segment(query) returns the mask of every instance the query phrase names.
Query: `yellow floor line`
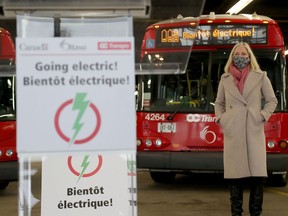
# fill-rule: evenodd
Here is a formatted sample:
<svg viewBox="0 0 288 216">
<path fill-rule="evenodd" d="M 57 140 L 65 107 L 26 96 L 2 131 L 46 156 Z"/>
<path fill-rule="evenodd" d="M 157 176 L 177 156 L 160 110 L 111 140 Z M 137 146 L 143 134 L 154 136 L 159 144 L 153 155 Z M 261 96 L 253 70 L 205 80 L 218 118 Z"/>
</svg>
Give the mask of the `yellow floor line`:
<svg viewBox="0 0 288 216">
<path fill-rule="evenodd" d="M 282 192 L 277 190 L 269 189 L 265 188 L 267 189 L 263 189 L 266 191 L 278 194 L 286 196 L 288 196 L 288 192 Z"/>
</svg>

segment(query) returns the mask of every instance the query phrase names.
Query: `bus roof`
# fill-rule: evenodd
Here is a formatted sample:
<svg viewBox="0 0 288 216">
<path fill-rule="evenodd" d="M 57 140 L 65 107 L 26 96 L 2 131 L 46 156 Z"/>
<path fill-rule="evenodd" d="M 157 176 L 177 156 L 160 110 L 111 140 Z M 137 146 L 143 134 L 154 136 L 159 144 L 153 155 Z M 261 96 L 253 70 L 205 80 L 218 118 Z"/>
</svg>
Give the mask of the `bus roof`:
<svg viewBox="0 0 288 216">
<path fill-rule="evenodd" d="M 161 21 L 154 24 L 152 26 L 162 25 L 166 25 L 166 24 L 170 25 L 174 23 L 179 23 L 194 22 L 198 22 L 200 19 L 200 24 L 202 24 L 214 22 L 221 22 L 225 21 L 228 23 L 233 20 L 234 23 L 240 22 L 250 23 L 248 22 L 255 23 L 265 23 L 276 24 L 276 21 L 275 21 L 269 17 L 261 15 L 255 14 L 257 13 L 249 14 L 237 14 L 239 15 L 232 14 L 234 15 L 228 14 L 216 14 L 212 12 L 208 15 L 202 15 L 198 17 L 184 17 L 181 15 L 179 15 L 175 18 L 173 18 Z"/>
<path fill-rule="evenodd" d="M 249 20 L 253 21 L 257 20 L 262 21 L 274 21 L 269 17 L 261 15 L 258 15 L 258 14 L 254 12 L 253 14 L 236 14 L 238 15 L 232 14 L 234 15 L 228 14 L 217 14 L 217 15 L 212 12 L 208 15 L 201 15 L 200 18 L 202 20 L 208 19 L 212 20 L 217 18 L 218 19 L 229 19 L 238 20 L 236 19 L 248 21 Z"/>
<path fill-rule="evenodd" d="M 175 18 L 158 22 L 147 27 L 142 43 L 141 56 L 143 56 L 145 52 L 158 52 L 187 51 L 191 48 L 193 42 L 193 50 L 221 49 L 232 48 L 236 42 L 244 41 L 250 44 L 252 48 L 267 48 L 280 49 L 284 52 L 284 39 L 280 27 L 276 21 L 266 16 L 254 14 L 240 14 L 236 15 L 224 14 L 216 14 L 212 12 L 208 15 L 202 15 L 198 17 L 183 17 L 179 15 Z"/>
</svg>

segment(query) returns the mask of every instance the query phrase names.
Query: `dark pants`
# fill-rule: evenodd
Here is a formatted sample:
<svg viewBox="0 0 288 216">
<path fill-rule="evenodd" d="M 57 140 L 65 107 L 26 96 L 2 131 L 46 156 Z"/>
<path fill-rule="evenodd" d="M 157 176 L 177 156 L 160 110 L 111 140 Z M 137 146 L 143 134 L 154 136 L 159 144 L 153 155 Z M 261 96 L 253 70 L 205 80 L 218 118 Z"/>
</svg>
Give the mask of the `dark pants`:
<svg viewBox="0 0 288 216">
<path fill-rule="evenodd" d="M 243 211 L 243 187 L 247 182 L 250 187 L 249 207 L 249 211 L 251 216 L 260 216 L 262 212 L 263 194 L 263 182 L 264 178 L 262 177 L 248 177 L 250 178 L 233 179 L 229 179 L 230 198 L 231 204 L 231 210 L 232 216 L 241 216 Z"/>
</svg>

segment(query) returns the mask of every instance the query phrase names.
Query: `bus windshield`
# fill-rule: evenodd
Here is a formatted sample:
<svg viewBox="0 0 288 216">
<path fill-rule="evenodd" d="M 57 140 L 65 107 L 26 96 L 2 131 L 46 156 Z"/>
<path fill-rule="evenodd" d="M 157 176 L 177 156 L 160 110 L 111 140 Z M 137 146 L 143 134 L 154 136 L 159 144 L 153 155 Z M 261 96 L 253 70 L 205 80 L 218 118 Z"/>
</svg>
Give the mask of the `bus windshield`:
<svg viewBox="0 0 288 216">
<path fill-rule="evenodd" d="M 14 95 L 14 90 L 15 82 L 14 77 L 0 77 L 0 122 L 3 121 L 12 120 L 16 120 L 15 100 Z"/>
<path fill-rule="evenodd" d="M 16 120 L 16 104 L 15 91 L 16 83 L 15 76 L 9 75 L 10 76 L 4 75 L 5 71 L 5 67 L 10 67 L 10 65 L 14 65 L 14 62 L 11 60 L 1 59 L 0 62 L 0 122 L 5 121 L 6 121 Z"/>
<path fill-rule="evenodd" d="M 186 71 L 180 63 L 180 69 L 186 72 L 182 74 L 153 74 L 137 76 L 137 108 L 138 111 L 164 112 L 187 112 L 210 113 L 214 112 L 214 103 L 216 96 L 219 81 L 224 70 L 225 65 L 231 50 L 219 50 L 215 51 L 193 51 L 190 56 Z M 285 93 L 283 89 L 285 78 L 281 77 L 281 65 L 283 65 L 283 60 L 280 49 L 259 50 L 255 49 L 253 51 L 262 70 L 266 71 L 270 79 L 279 102 L 276 111 L 280 111 L 284 109 L 285 105 Z M 167 53 L 157 53 L 145 55 L 141 63 L 175 62 L 175 59 L 181 59 L 181 53 L 176 53 L 171 52 Z M 187 52 L 182 54 L 187 57 Z"/>
</svg>

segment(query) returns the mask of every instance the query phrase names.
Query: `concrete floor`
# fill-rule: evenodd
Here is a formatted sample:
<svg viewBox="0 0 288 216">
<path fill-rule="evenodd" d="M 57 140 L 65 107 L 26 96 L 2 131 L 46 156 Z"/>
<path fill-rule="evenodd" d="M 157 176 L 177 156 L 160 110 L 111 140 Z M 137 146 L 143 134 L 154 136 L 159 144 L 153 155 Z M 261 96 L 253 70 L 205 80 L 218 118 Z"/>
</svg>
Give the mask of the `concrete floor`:
<svg viewBox="0 0 288 216">
<path fill-rule="evenodd" d="M 230 210 L 229 195 L 227 183 L 223 180 L 222 175 L 215 175 L 207 174 L 186 176 L 182 175 L 178 175 L 175 182 L 172 184 L 161 184 L 153 182 L 148 172 L 144 171 L 138 171 L 138 216 L 202 216 L 230 216 Z M 282 188 L 265 186 L 263 210 L 263 216 L 284 216 L 288 215 L 288 209 L 287 205 L 288 201 L 288 186 Z M 244 211 L 243 216 L 249 216 L 248 205 L 249 193 L 247 189 L 245 189 L 244 196 Z"/>
<path fill-rule="evenodd" d="M 159 184 L 154 182 L 147 171 L 138 171 L 137 180 L 138 216 L 230 216 L 230 211 L 229 196 L 226 181 L 225 183 L 220 175 L 196 175 L 186 176 L 178 175 L 174 183 L 172 184 Z M 265 186 L 264 202 L 263 209 L 263 216 L 284 216 L 288 215 L 288 209 L 287 205 L 288 201 L 288 186 L 280 188 Z M 13 182 L 4 190 L 0 191 L 0 216 L 18 216 L 18 182 Z M 248 191 L 245 189 L 244 198 L 244 212 L 243 216 L 248 216 Z M 34 211 L 33 216 L 40 215 L 39 211 Z"/>
</svg>

